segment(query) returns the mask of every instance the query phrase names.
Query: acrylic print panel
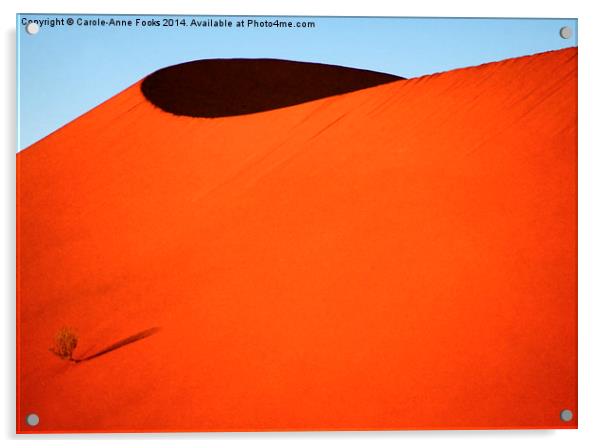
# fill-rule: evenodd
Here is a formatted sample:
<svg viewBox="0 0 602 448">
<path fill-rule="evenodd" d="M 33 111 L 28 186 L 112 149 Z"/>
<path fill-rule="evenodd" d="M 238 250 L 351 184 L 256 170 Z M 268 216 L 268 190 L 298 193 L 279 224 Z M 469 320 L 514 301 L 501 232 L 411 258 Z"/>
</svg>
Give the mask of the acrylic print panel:
<svg viewBox="0 0 602 448">
<path fill-rule="evenodd" d="M 246 431 L 549 428 L 577 428 L 577 21 L 573 19 L 505 19 L 21 15 L 17 17 L 18 54 L 17 255 L 17 431 L 21 433 L 76 432 Z"/>
</svg>

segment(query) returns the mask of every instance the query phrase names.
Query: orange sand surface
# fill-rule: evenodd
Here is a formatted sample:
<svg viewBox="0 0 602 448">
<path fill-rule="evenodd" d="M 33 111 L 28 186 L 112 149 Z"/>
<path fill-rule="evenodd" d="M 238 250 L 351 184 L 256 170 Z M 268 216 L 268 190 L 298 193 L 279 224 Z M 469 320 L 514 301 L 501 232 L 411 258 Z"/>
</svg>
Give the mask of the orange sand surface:
<svg viewBox="0 0 602 448">
<path fill-rule="evenodd" d="M 542 428 L 577 427 L 577 49 L 572 48 L 406 80 L 256 114 L 210 119 L 169 115 L 147 101 L 136 84 L 18 154 L 17 432 L 315 430 L 347 429 Z M 76 329 L 80 340 L 74 357 L 91 359 L 76 363 L 61 360 L 49 351 L 55 333 L 64 324 Z M 559 419 L 561 409 L 572 409 L 576 419 L 566 424 Z M 24 425 L 30 411 L 41 417 L 35 429 Z"/>
</svg>

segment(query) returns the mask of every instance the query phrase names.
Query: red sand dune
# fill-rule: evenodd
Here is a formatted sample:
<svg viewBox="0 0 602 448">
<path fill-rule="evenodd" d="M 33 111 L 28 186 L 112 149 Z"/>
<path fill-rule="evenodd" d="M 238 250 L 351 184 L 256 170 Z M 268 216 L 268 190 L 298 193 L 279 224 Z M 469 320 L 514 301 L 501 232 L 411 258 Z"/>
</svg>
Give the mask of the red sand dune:
<svg viewBox="0 0 602 448">
<path fill-rule="evenodd" d="M 386 84 L 260 113 L 211 119 L 169 115 L 146 100 L 137 84 L 18 154 L 18 361 L 17 432 L 94 431 L 192 431 L 437 428 L 577 427 L 577 269 L 576 129 L 577 50 L 573 48 Z M 55 333 L 64 324 L 78 330 L 77 363 L 65 362 L 48 351 Z M 23 421 L 30 411 L 40 415 L 40 425 L 29 429 Z M 564 408 L 572 409 L 576 419 L 566 424 L 558 416 Z"/>
</svg>

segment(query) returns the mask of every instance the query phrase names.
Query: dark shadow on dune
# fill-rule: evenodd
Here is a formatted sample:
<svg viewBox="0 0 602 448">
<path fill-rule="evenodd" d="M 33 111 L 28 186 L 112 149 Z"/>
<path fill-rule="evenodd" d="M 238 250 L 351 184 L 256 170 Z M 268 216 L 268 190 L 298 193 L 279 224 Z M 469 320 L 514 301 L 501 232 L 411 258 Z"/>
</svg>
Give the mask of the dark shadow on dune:
<svg viewBox="0 0 602 448">
<path fill-rule="evenodd" d="M 176 115 L 212 118 L 247 114 L 281 108 L 335 95 L 346 93 L 403 79 L 394 75 L 366 70 L 323 64 L 271 59 L 210 59 L 190 62 L 163 68 L 153 73 L 144 79 L 141 86 L 142 93 L 149 101 L 161 109 Z"/>
<path fill-rule="evenodd" d="M 91 355 L 78 359 L 73 359 L 76 363 L 88 361 L 106 354 L 113 351 L 140 340 L 151 336 L 159 331 L 161 327 L 153 327 L 116 342 L 113 344 Z"/>
</svg>

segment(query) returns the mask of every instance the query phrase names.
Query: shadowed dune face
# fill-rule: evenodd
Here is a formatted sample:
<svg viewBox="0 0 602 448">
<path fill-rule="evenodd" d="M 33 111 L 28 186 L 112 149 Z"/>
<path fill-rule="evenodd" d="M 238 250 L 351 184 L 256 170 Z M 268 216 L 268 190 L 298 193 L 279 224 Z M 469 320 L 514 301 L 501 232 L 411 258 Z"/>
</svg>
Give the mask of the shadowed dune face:
<svg viewBox="0 0 602 448">
<path fill-rule="evenodd" d="M 143 80 L 141 88 L 144 95 L 149 101 L 164 111 L 177 115 L 209 118 L 240 115 L 276 109 L 358 90 L 402 79 L 394 75 L 364 70 L 331 65 L 271 59 L 213 59 L 196 61 L 172 66 L 157 71 Z"/>
</svg>

